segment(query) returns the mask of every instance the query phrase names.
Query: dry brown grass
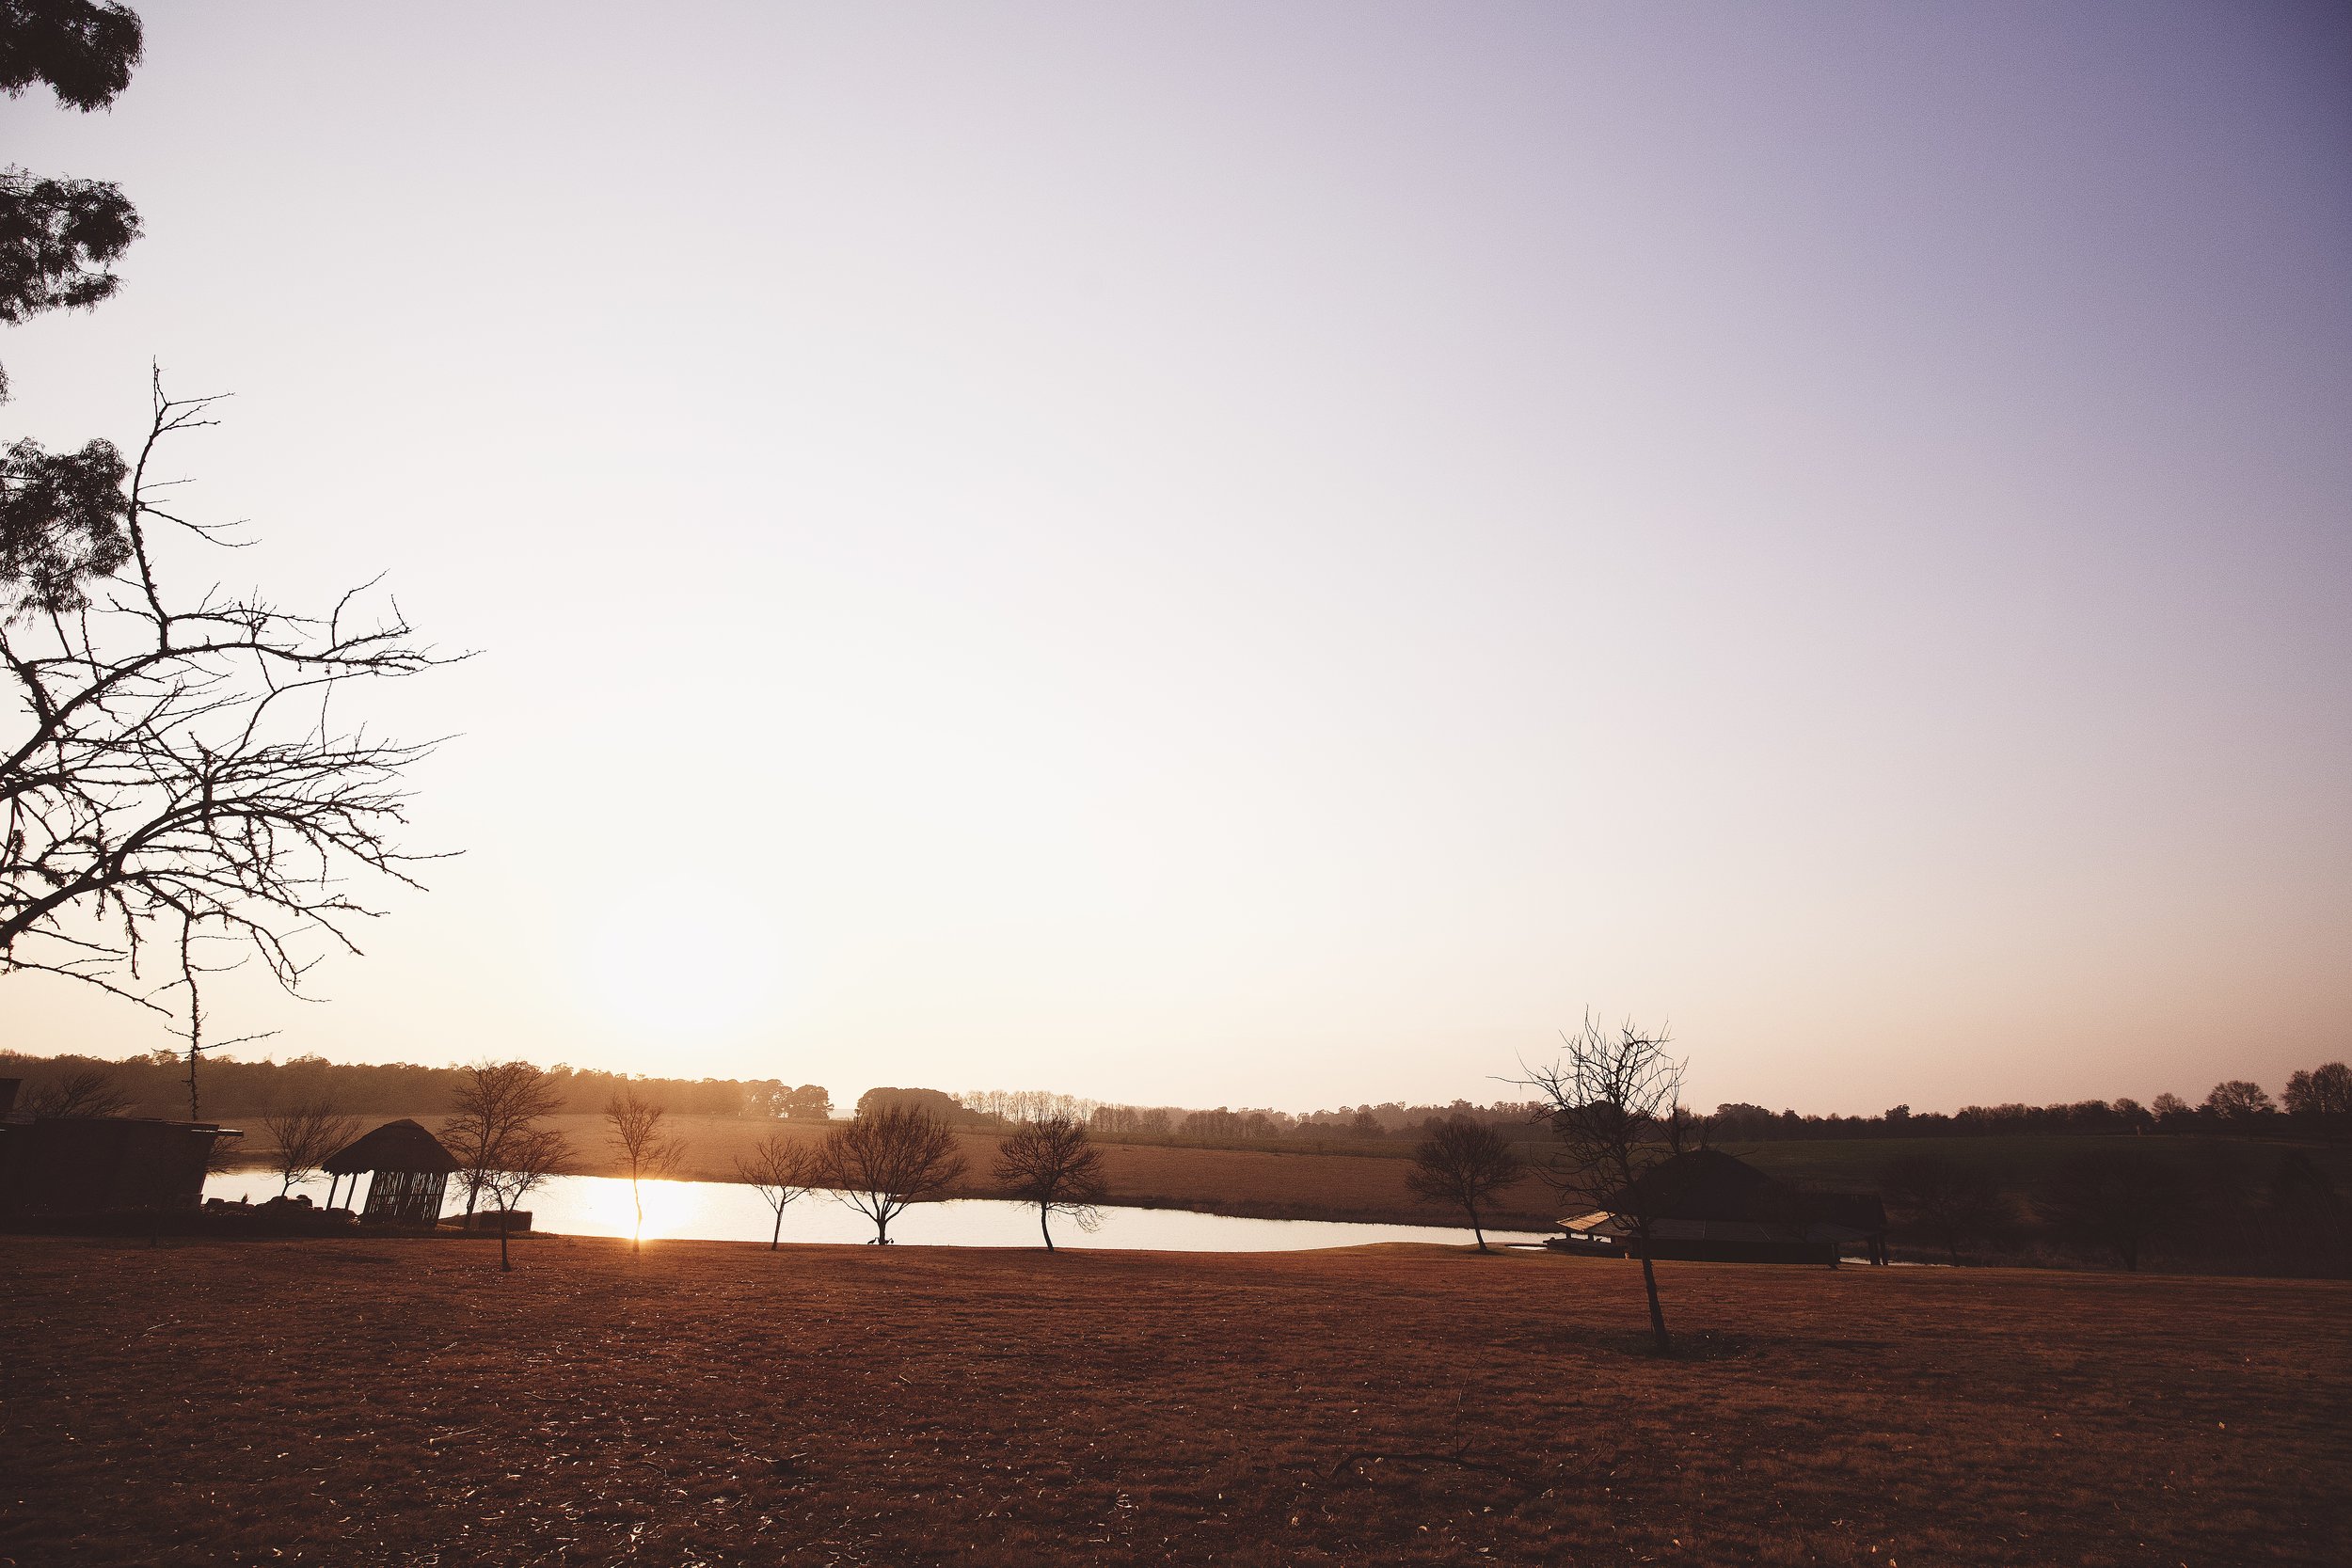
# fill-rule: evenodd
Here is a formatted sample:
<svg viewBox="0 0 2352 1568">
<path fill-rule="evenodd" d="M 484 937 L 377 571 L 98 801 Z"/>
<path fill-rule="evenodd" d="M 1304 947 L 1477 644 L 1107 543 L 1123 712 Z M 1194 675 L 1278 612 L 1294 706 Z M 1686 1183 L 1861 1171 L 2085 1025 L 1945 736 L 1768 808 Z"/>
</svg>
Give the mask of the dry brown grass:
<svg viewBox="0 0 2352 1568">
<path fill-rule="evenodd" d="M 502 1276 L 485 1247 L 461 1241 L 141 1244 L 10 1238 L 0 1255 L 0 1562 L 84 1564 L 1391 1563 L 2228 1564 L 2352 1561 L 2344 1479 L 2352 1467 L 2352 1288 L 2339 1283 L 1959 1271 L 1662 1266 L 1669 1307 L 1693 1353 L 1669 1361 L 1643 1355 L 1636 1276 L 1619 1263 L 1426 1249 L 1240 1256 L 662 1243 L 633 1259 L 622 1243 L 538 1237 Z"/>
<path fill-rule="evenodd" d="M 1103 1143 L 1112 1202 L 1254 1217 L 1384 1221 L 1411 1224 L 1459 1225 L 1458 1213 L 1418 1202 L 1404 1186 L 1410 1162 L 1395 1158 Z M 662 1127 L 687 1146 L 676 1176 L 689 1180 L 734 1180 L 736 1161 L 761 1138 L 776 1133 L 813 1144 L 828 1130 L 820 1124 L 716 1117 L 671 1117 Z M 569 1115 L 548 1118 L 570 1138 L 580 1156 L 580 1173 L 608 1177 L 627 1174 L 612 1149 L 603 1116 Z M 1530 1180 L 1508 1195 L 1511 1202 L 1490 1221 L 1503 1227 L 1549 1227 L 1558 1212 L 1540 1182 Z M 995 1196 L 985 1178 L 994 1160 L 999 1134 L 959 1133 L 970 1175 L 953 1196 Z M 242 1158 L 256 1163 L 266 1148 L 266 1135 L 257 1125 L 247 1129 Z M 437 1129 L 444 1117 L 427 1114 L 413 1118 Z M 394 1117 L 368 1117 L 370 1126 Z"/>
</svg>

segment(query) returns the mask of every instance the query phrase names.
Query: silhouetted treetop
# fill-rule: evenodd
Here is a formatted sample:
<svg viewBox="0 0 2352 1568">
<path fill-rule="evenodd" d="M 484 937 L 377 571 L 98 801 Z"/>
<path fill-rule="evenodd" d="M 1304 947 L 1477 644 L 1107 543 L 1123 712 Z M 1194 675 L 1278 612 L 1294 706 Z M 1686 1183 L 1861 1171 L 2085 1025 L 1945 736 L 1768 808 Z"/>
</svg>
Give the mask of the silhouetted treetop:
<svg viewBox="0 0 2352 1568">
<path fill-rule="evenodd" d="M 113 295 L 120 281 L 109 269 L 142 230 L 135 210 L 117 186 L 105 182 L 49 178 L 13 169 L 0 172 L 0 324 L 16 325 L 49 310 L 89 308 Z"/>
<path fill-rule="evenodd" d="M 0 91 L 16 98 L 37 82 L 49 86 L 61 104 L 87 113 L 108 105 L 125 88 L 143 54 L 143 25 L 135 11 L 107 0 L 0 0 Z"/>
<path fill-rule="evenodd" d="M 26 609 L 44 612 L 75 610 L 87 604 L 85 583 L 111 576 L 129 561 L 127 465 L 112 443 L 94 439 L 77 452 L 49 453 L 30 440 L 19 440 L 0 454 L 0 620 Z"/>
<path fill-rule="evenodd" d="M 92 440 L 76 452 L 52 454 L 22 439 L 9 447 L 0 472 L 0 619 L 28 608 L 47 611 L 82 608 L 81 582 L 108 576 L 126 562 L 124 465 L 111 444 Z M 141 233 L 137 213 L 117 186 L 105 182 L 40 176 L 12 166 L 0 169 L 0 325 L 16 325 L 46 311 L 94 307 L 119 286 L 111 265 Z M 107 105 L 126 87 L 142 51 L 142 24 L 126 7 L 89 0 L 0 0 L 0 90 L 15 98 L 35 83 L 48 84 L 61 103 L 86 112 Z M 0 403 L 9 397 L 8 378 L 0 368 Z"/>
</svg>

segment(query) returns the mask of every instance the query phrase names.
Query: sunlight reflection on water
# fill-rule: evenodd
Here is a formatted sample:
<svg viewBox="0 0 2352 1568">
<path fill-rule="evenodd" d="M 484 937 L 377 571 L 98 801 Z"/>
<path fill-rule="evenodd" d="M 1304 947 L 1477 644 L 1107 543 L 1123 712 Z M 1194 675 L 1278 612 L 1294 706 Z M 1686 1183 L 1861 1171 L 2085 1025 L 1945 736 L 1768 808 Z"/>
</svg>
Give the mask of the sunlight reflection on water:
<svg viewBox="0 0 2352 1568">
<path fill-rule="evenodd" d="M 1181 1211 L 1105 1207 L 1101 1229 L 1089 1236 L 1064 1216 L 1054 1220 L 1054 1239 L 1059 1246 L 1209 1252 L 1291 1250 L 1404 1241 L 1464 1245 L 1473 1240 L 1468 1228 L 1310 1221 L 1247 1219 Z M 737 1183 L 650 1180 L 643 1183 L 645 1239 L 769 1241 L 774 1214 L 753 1189 Z M 892 1223 L 892 1240 L 912 1245 L 1041 1246 L 1035 1209 L 1001 1200 L 969 1199 L 916 1205 Z M 576 1235 L 628 1237 L 635 1227 L 629 1182 L 616 1178 L 559 1177 L 518 1206 L 532 1212 L 534 1229 Z M 860 1243 L 872 1241 L 875 1227 L 866 1217 L 820 1192 L 805 1195 L 784 1211 L 781 1239 L 787 1243 Z M 205 1186 L 206 1196 L 258 1201 L 277 1195 L 278 1180 L 263 1172 L 247 1171 L 214 1176 Z M 1488 1229 L 1489 1243 L 1542 1239 L 1534 1233 Z M 448 1213 L 463 1207 L 453 1180 Z M 314 1183 L 300 1189 L 318 1202 L 324 1192 Z"/>
</svg>

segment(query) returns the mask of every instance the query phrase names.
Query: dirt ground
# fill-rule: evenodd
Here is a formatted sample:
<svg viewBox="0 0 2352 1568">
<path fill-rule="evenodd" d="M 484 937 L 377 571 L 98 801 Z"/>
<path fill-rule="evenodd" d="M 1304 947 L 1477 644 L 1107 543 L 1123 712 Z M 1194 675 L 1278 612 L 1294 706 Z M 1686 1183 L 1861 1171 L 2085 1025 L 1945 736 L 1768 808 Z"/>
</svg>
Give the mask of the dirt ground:
<svg viewBox="0 0 2352 1568">
<path fill-rule="evenodd" d="M 2352 1288 L 2342 1283 L 1988 1271 L 1662 1265 L 1667 1305 L 1687 1349 L 1671 1360 L 1644 1354 L 1638 1275 L 1629 1263 L 1424 1248 L 1245 1256 L 660 1243 L 633 1258 L 621 1243 L 533 1237 L 501 1276 L 492 1245 L 458 1240 L 143 1243 L 0 1238 L 0 1564 L 644 1564 L 1428 1563 L 2237 1564 L 2352 1562 Z"/>
</svg>

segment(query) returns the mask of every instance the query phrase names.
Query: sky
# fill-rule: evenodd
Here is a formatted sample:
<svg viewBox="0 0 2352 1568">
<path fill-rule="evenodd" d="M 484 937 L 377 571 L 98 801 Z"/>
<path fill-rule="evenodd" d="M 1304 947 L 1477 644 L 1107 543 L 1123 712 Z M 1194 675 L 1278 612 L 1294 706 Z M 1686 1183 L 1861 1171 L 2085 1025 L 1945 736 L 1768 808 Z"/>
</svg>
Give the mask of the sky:
<svg viewBox="0 0 2352 1568">
<path fill-rule="evenodd" d="M 430 641 L 475 658 L 367 700 L 386 733 L 450 738 L 417 774 L 410 847 L 447 852 L 294 1002 L 246 974 L 215 988 L 215 1027 L 342 1060 L 528 1059 L 670 1075 L 1057 1089 L 1112 1101 L 1276 1107 L 1500 1098 L 1586 1013 L 1671 1026 L 1693 1099 L 1851 1112 L 2205 1090 L 2352 1054 L 2352 15 L 2332 5 L 1693 6 L 141 6 L 148 59 L 110 113 L 0 101 L 7 161 L 121 182 L 146 220 L 113 302 L 0 332 L 0 435 L 65 445 L 142 430 L 151 361 L 175 391 L 235 394 L 177 453 L 186 504 L 262 542 L 174 568 L 314 605 L 379 571 Z M 43 976 L 5 981 L 8 1046 L 122 1055 L 172 1042 L 150 1016 Z"/>
</svg>

